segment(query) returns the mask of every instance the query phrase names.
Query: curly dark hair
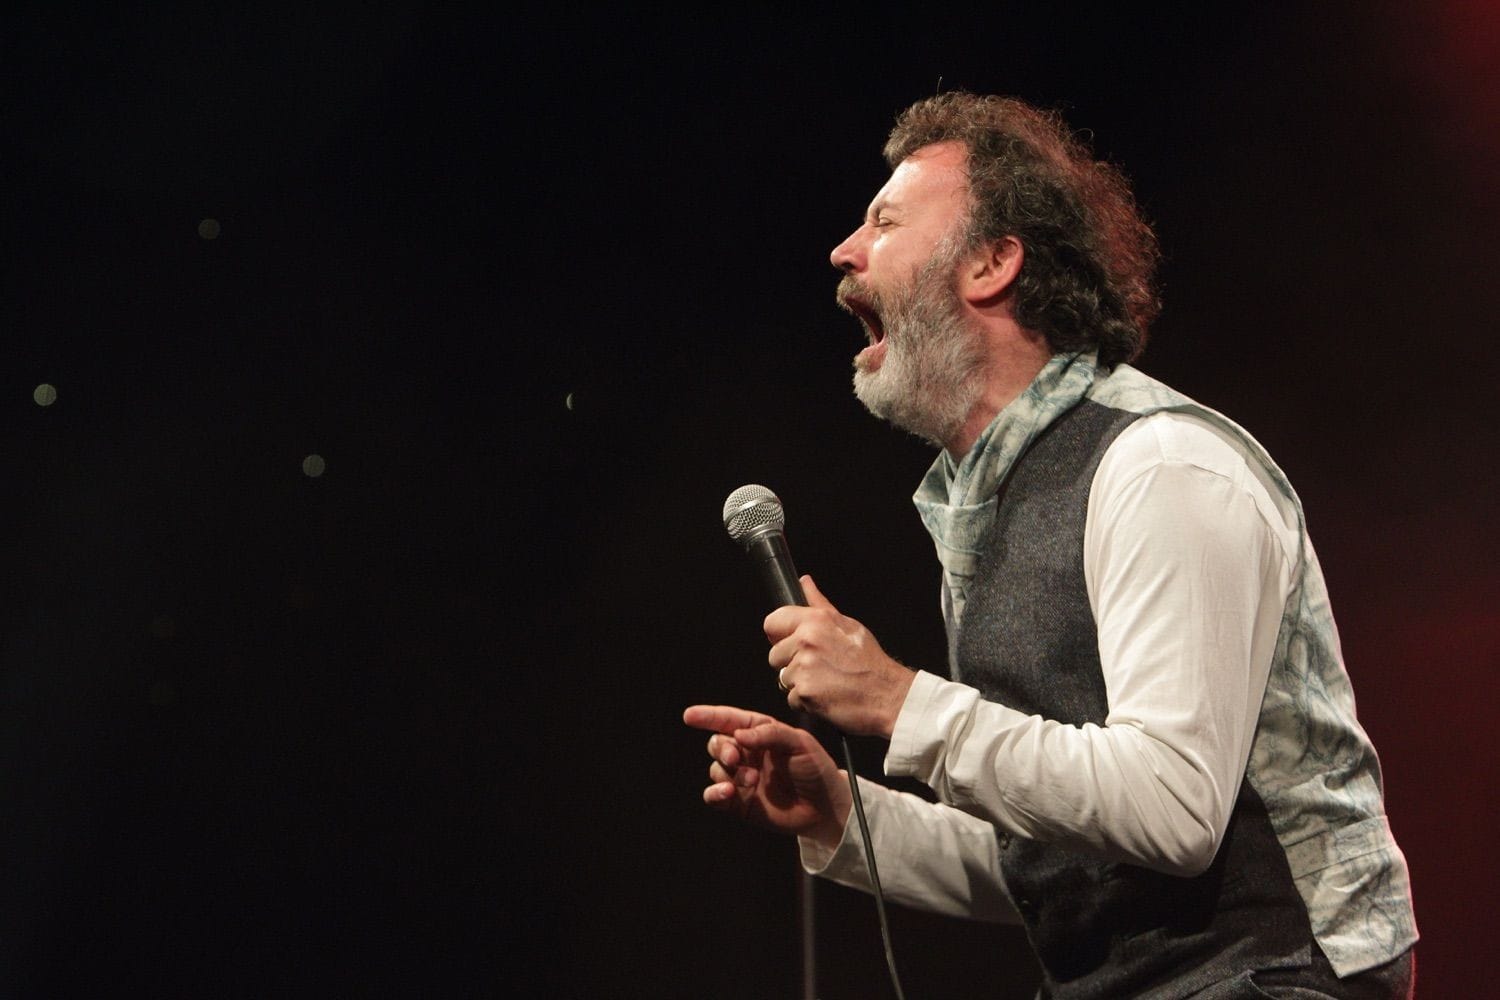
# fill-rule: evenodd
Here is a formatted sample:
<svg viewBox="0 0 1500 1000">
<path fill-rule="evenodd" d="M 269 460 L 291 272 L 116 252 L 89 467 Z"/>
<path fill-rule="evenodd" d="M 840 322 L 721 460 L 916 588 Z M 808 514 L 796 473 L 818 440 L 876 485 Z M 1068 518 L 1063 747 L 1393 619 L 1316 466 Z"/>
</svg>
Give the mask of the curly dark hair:
<svg viewBox="0 0 1500 1000">
<path fill-rule="evenodd" d="M 892 170 L 916 150 L 935 143 L 958 140 L 966 146 L 970 209 L 967 243 L 976 247 L 1013 235 L 1024 247 L 1024 261 L 1016 286 L 1017 322 L 1043 334 L 1054 352 L 1097 349 L 1100 364 L 1107 368 L 1135 359 L 1144 348 L 1150 324 L 1161 310 L 1153 274 L 1160 255 L 1154 233 L 1139 212 L 1126 179 L 1112 166 L 1097 159 L 1056 113 L 1039 110 L 1013 98 L 950 92 L 921 100 L 900 114 L 883 151 Z"/>
</svg>

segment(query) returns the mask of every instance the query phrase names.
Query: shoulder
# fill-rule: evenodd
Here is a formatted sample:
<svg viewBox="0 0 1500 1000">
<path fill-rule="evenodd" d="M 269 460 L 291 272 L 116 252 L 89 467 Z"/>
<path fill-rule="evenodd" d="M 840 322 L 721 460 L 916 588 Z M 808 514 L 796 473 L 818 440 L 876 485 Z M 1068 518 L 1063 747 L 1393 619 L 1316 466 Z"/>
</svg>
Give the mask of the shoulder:
<svg viewBox="0 0 1500 1000">
<path fill-rule="evenodd" d="M 1123 484 L 1140 475 L 1163 466 L 1180 466 L 1231 482 L 1241 489 L 1261 497 L 1272 506 L 1295 512 L 1295 506 L 1280 487 L 1271 471 L 1259 457 L 1260 447 L 1247 435 L 1237 434 L 1204 416 L 1189 412 L 1164 410 L 1142 416 L 1124 429 L 1105 452 L 1095 477 L 1095 488 L 1108 488 L 1113 484 Z"/>
<path fill-rule="evenodd" d="M 1287 494 L 1261 457 L 1261 448 L 1247 435 L 1238 434 L 1204 416 L 1190 412 L 1162 410 L 1142 416 L 1121 432 L 1105 453 L 1095 473 L 1089 503 L 1090 521 L 1099 516 L 1128 519 L 1142 502 L 1162 498 L 1152 495 L 1167 491 L 1177 495 L 1172 507 L 1182 513 L 1184 503 L 1209 519 L 1227 514 L 1226 506 L 1240 507 L 1265 524 L 1277 537 L 1284 552 L 1295 552 L 1299 533 L 1299 516 L 1295 498 Z"/>
<path fill-rule="evenodd" d="M 1130 474 L 1159 464 L 1184 464 L 1232 478 L 1238 478 L 1253 470 L 1249 452 L 1243 443 L 1197 414 L 1164 410 L 1142 416 L 1123 430 L 1107 450 L 1102 462 L 1117 473 Z"/>
</svg>

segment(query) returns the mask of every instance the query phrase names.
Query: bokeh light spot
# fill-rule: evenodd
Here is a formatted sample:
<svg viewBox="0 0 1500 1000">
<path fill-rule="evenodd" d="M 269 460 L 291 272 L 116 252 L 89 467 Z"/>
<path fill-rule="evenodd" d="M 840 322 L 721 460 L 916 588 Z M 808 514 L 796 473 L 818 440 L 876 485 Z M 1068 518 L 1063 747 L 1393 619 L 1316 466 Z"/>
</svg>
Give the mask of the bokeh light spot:
<svg viewBox="0 0 1500 1000">
<path fill-rule="evenodd" d="M 324 459 L 321 455 L 314 453 L 307 456 L 303 459 L 301 468 L 304 474 L 310 478 L 316 478 L 321 476 L 327 467 Z"/>
<path fill-rule="evenodd" d="M 220 234 L 221 230 L 219 220 L 212 218 L 204 218 L 198 225 L 197 231 L 199 236 L 205 240 L 216 240 Z"/>
<path fill-rule="evenodd" d="M 57 390 L 52 384 L 46 383 L 42 383 L 35 387 L 33 394 L 33 398 L 36 404 L 44 407 L 52 405 L 57 400 Z"/>
</svg>

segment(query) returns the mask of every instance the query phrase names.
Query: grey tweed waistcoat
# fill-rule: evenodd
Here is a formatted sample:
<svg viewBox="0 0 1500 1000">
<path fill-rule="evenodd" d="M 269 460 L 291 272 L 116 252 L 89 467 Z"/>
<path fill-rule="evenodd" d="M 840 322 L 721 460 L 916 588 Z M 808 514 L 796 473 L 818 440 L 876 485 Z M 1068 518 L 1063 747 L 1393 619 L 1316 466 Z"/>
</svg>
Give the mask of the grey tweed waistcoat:
<svg viewBox="0 0 1500 1000">
<path fill-rule="evenodd" d="M 1244 970 L 1307 966 L 1313 938 L 1306 912 L 1262 802 L 1247 781 L 1241 784 L 1226 835 L 1209 870 L 1193 878 L 1175 877 L 1130 864 L 1113 863 L 1057 845 L 1001 835 L 1001 860 L 1006 882 L 1045 974 L 1042 995 L 1060 1000 L 1115 1000 L 1123 997 L 1184 998 Z M 949 637 L 953 677 L 979 690 L 986 699 L 1069 725 L 1104 724 L 1109 710 L 1083 568 L 1084 529 L 1091 481 L 1106 448 L 1138 415 L 1085 400 L 1053 423 L 1019 460 L 1001 486 L 995 518 L 959 626 Z"/>
</svg>

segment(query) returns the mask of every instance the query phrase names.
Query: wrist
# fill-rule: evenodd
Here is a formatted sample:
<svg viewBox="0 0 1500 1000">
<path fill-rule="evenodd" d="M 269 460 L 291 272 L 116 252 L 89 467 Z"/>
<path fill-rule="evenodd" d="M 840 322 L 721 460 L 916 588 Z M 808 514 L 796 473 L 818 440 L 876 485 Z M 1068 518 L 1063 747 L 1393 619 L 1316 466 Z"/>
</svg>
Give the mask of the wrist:
<svg viewBox="0 0 1500 1000">
<path fill-rule="evenodd" d="M 849 778 L 847 772 L 841 769 L 837 773 L 838 779 L 830 790 L 828 806 L 824 819 L 801 835 L 831 852 L 837 849 L 843 840 L 849 817 L 852 811 L 852 796 L 848 786 Z"/>
<path fill-rule="evenodd" d="M 890 693 L 885 710 L 882 715 L 878 736 L 888 741 L 892 738 L 898 720 L 916 676 L 916 671 L 896 662 L 899 672 Z"/>
</svg>

